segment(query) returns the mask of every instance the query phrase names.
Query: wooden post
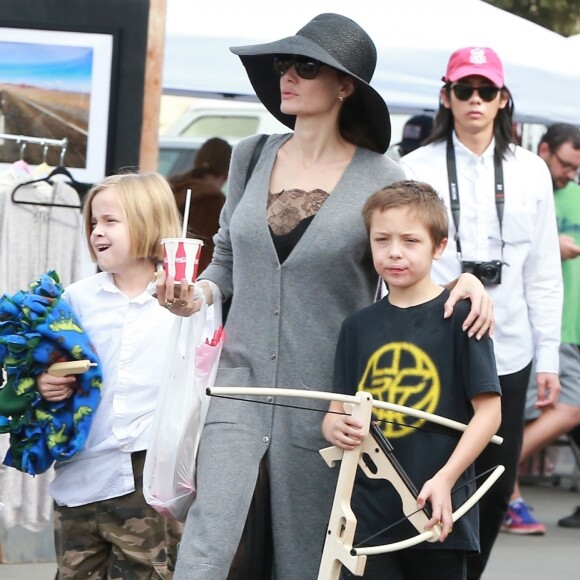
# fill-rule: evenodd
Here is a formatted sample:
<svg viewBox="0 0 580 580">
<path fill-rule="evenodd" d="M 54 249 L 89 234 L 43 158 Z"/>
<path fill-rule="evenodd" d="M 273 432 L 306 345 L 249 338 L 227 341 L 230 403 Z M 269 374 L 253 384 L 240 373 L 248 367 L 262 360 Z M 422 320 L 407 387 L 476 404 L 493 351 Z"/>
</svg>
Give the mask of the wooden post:
<svg viewBox="0 0 580 580">
<path fill-rule="evenodd" d="M 145 83 L 143 100 L 143 116 L 140 151 L 140 160 L 139 165 L 141 170 L 156 171 L 158 162 L 158 137 L 162 88 L 162 77 L 165 36 L 166 0 L 149 0 L 149 12 L 147 56 L 145 71 Z"/>
</svg>

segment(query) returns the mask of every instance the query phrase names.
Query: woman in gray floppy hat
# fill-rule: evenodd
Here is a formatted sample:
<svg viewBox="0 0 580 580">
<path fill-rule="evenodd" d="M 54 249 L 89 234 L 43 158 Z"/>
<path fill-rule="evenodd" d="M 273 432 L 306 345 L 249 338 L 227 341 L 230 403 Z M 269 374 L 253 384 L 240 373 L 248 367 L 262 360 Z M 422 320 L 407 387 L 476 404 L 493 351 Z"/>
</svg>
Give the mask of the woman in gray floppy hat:
<svg viewBox="0 0 580 580">
<path fill-rule="evenodd" d="M 375 69 L 377 58 L 376 48 L 367 33 L 353 21 L 338 14 L 322 14 L 311 21 L 294 36 L 267 44 L 235 47 L 230 50 L 240 56 L 256 94 L 265 107 L 279 120 L 288 127 L 296 130 L 296 123 L 302 122 L 302 113 L 292 91 L 288 91 L 288 85 L 295 86 L 291 76 L 285 82 L 280 80 L 294 63 L 293 57 L 299 57 L 298 67 L 294 69 L 298 77 L 297 84 L 309 85 L 299 80 L 314 80 L 318 74 L 345 82 L 347 86 L 343 91 L 340 87 L 328 94 L 332 99 L 332 113 L 325 124 L 329 129 L 338 127 L 342 140 L 381 153 L 387 151 L 391 134 L 389 112 L 384 100 L 369 84 Z"/>
<path fill-rule="evenodd" d="M 243 62 L 258 97 L 272 113 L 295 132 L 269 136 L 247 183 L 250 161 L 260 137 L 249 137 L 235 147 L 232 158 L 228 196 L 221 217 L 213 259 L 199 284 L 211 304 L 214 292 L 226 299 L 233 295 L 216 386 L 279 387 L 323 391 L 331 390 L 335 345 L 343 318 L 372 302 L 377 284 L 360 210 L 369 194 L 404 176 L 395 162 L 383 155 L 390 142 L 389 110 L 379 94 L 369 85 L 376 63 L 376 48 L 366 32 L 350 19 L 336 14 L 321 14 L 309 22 L 294 36 L 268 44 L 232 48 Z M 179 553 L 176 579 L 222 580 L 228 577 L 257 486 L 256 507 L 265 499 L 271 534 L 272 555 L 252 559 L 254 564 L 265 564 L 266 572 L 243 569 L 229 576 L 244 579 L 309 580 L 316 579 L 337 472 L 327 467 L 317 451 L 327 445 L 321 434 L 322 414 L 275 405 L 257 404 L 213 397 L 200 445 L 197 467 L 197 497 L 189 513 Z M 159 301 L 179 299 L 174 311 L 185 316 L 200 306 L 184 282 L 179 286 L 161 276 L 158 282 Z M 485 331 L 491 323 L 490 308 L 478 281 L 468 277 L 453 294 L 455 300 L 469 292 L 483 314 L 471 317 L 476 331 Z M 285 403 L 326 412 L 326 403 L 302 399 Z"/>
</svg>

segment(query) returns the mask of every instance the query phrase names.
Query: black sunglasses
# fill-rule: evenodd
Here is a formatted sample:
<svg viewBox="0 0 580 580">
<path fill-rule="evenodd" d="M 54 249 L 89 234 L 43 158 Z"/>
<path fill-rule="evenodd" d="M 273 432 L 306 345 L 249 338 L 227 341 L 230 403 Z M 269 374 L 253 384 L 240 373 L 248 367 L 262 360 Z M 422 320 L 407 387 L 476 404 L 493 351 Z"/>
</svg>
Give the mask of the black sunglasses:
<svg viewBox="0 0 580 580">
<path fill-rule="evenodd" d="M 295 56 L 278 56 L 273 58 L 273 67 L 276 74 L 281 77 L 294 65 L 297 74 L 300 77 L 307 80 L 311 80 L 317 77 L 320 67 L 325 65 L 324 64 L 314 59 L 306 57 L 293 55 Z"/>
<path fill-rule="evenodd" d="M 470 99 L 474 91 L 477 91 L 482 100 L 489 103 L 495 99 L 500 89 L 496 86 L 488 85 L 477 87 L 472 86 L 468 84 L 453 84 L 451 88 L 456 98 L 461 101 L 466 101 Z"/>
</svg>

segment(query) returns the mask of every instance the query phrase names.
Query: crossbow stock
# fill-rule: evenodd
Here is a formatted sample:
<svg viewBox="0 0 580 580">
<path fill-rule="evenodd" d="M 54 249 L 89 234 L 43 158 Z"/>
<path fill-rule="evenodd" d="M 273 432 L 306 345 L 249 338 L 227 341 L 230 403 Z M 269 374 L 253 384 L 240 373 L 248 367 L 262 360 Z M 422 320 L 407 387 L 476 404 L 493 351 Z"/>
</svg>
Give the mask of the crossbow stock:
<svg viewBox="0 0 580 580">
<path fill-rule="evenodd" d="M 408 415 L 460 431 L 465 431 L 467 425 L 444 417 L 408 407 L 375 400 L 370 393 L 361 390 L 354 396 L 324 392 L 271 388 L 215 387 L 207 390 L 209 396 L 234 396 L 238 395 L 275 397 L 275 396 L 317 399 L 343 402 L 346 411 L 367 426 L 368 433 L 360 445 L 351 450 L 344 450 L 334 446 L 322 449 L 320 453 L 329 467 L 334 467 L 337 461 L 342 461 L 339 473 L 317 580 L 339 580 L 341 566 L 345 566 L 354 576 L 363 576 L 367 556 L 400 550 L 416 545 L 424 541 L 437 541 L 441 532 L 437 525 L 425 532 L 424 527 L 429 520 L 428 510 L 417 510 L 416 505 L 417 492 L 410 479 L 396 459 L 388 443 L 384 444 L 377 430 L 373 430 L 371 420 L 373 407 Z M 419 533 L 415 537 L 379 546 L 352 548 L 356 529 L 356 518 L 351 507 L 352 493 L 358 466 L 368 478 L 388 480 L 400 496 L 404 513 L 411 514 L 406 517 Z M 474 506 L 502 474 L 505 468 L 499 464 L 472 495 L 451 514 L 454 523 Z M 492 443 L 501 444 L 503 439 L 495 435 L 491 439 Z"/>
</svg>

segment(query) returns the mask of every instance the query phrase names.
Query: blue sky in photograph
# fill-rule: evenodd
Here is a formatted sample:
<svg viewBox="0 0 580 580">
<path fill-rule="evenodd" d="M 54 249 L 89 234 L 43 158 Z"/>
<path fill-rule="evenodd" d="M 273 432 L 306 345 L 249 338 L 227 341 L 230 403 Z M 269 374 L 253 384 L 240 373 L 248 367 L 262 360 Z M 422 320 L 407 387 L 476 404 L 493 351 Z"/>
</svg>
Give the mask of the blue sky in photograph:
<svg viewBox="0 0 580 580">
<path fill-rule="evenodd" d="M 64 46 L 48 44 L 37 44 L 0 41 L 0 83 L 24 84 L 48 89 L 78 92 L 90 92 L 93 60 L 93 47 Z"/>
</svg>

